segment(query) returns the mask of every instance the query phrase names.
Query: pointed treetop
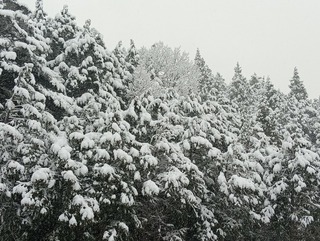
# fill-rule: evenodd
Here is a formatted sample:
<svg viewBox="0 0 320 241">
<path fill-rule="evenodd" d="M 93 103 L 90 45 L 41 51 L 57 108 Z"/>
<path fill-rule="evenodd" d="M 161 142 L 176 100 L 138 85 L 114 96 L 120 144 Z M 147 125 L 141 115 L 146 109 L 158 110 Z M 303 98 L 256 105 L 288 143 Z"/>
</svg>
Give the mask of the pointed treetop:
<svg viewBox="0 0 320 241">
<path fill-rule="evenodd" d="M 125 58 L 124 53 L 125 51 L 123 47 L 121 46 L 123 45 L 122 41 L 119 41 L 114 50 L 113 51 L 113 52 L 118 59 L 120 60 L 120 58 Z"/>
<path fill-rule="evenodd" d="M 290 91 L 289 96 L 291 97 L 295 97 L 298 101 L 300 100 L 304 100 L 308 98 L 308 96 L 307 92 L 303 83 L 300 79 L 297 67 L 295 67 L 294 70 L 294 74 L 291 80 L 289 85 Z"/>
<path fill-rule="evenodd" d="M 242 67 L 241 69 L 240 65 L 238 61 L 237 64 L 235 68 L 234 69 L 235 72 L 233 77 L 232 80 L 235 81 L 245 81 L 245 79 L 243 75 L 242 74 Z"/>
<path fill-rule="evenodd" d="M 35 17 L 38 19 L 43 19 L 45 15 L 43 8 L 43 0 L 36 0 L 35 7 Z"/>
<path fill-rule="evenodd" d="M 134 39 L 130 39 L 130 46 L 131 48 L 135 48 L 135 44 L 133 40 Z"/>
<path fill-rule="evenodd" d="M 235 68 L 234 69 L 234 75 L 230 84 L 229 93 L 229 97 L 233 100 L 240 102 L 242 102 L 247 101 L 249 96 L 248 93 L 249 89 L 249 85 L 246 79 L 242 74 L 242 70 L 238 62 Z"/>
<path fill-rule="evenodd" d="M 131 38 L 130 43 L 130 47 L 127 54 L 125 59 L 126 61 L 127 62 L 131 64 L 129 70 L 131 74 L 133 73 L 135 68 L 139 65 L 139 62 L 140 58 L 138 53 L 136 49 L 134 41 Z"/>
<path fill-rule="evenodd" d="M 236 73 L 240 73 L 241 74 L 242 73 L 242 69 L 239 64 L 239 62 L 237 62 L 237 64 L 235 68 L 234 69 Z"/>
<path fill-rule="evenodd" d="M 117 48 L 121 48 L 122 46 L 122 41 L 119 41 L 116 47 Z"/>
<path fill-rule="evenodd" d="M 61 13 L 67 14 L 68 12 L 68 5 L 64 5 L 62 10 Z"/>
<path fill-rule="evenodd" d="M 36 9 L 40 9 L 43 10 L 43 0 L 36 0 Z"/>
<path fill-rule="evenodd" d="M 137 52 L 135 44 L 133 40 L 131 38 L 130 41 L 130 47 L 128 51 L 128 55 L 137 55 Z"/>
<path fill-rule="evenodd" d="M 89 19 L 88 18 L 85 22 L 84 28 L 88 30 L 90 29 L 91 24 L 91 20 Z"/>
<path fill-rule="evenodd" d="M 199 48 L 197 48 L 196 53 L 196 54 L 195 58 L 200 57 L 201 57 Z"/>
<path fill-rule="evenodd" d="M 199 90 L 201 94 L 202 99 L 205 100 L 211 96 L 214 94 L 212 93 L 217 93 L 217 89 L 215 85 L 217 81 L 216 80 L 220 81 L 220 79 L 215 79 L 211 69 L 209 68 L 204 59 L 201 55 L 199 49 L 197 49 L 195 59 L 195 64 L 198 68 L 200 72 L 199 85 Z"/>
<path fill-rule="evenodd" d="M 201 56 L 199 48 L 198 47 L 196 52 L 195 59 L 195 64 L 200 68 L 204 66 L 205 66 L 205 62 L 202 56 Z"/>
<path fill-rule="evenodd" d="M 206 73 L 207 75 L 211 75 L 211 70 L 209 68 L 206 64 L 205 60 L 204 59 L 201 55 L 199 49 L 197 49 L 195 57 L 195 61 L 194 59 L 196 65 L 197 65 L 201 72 L 210 72 L 210 73 Z M 203 74 L 205 73 L 201 73 Z"/>
</svg>

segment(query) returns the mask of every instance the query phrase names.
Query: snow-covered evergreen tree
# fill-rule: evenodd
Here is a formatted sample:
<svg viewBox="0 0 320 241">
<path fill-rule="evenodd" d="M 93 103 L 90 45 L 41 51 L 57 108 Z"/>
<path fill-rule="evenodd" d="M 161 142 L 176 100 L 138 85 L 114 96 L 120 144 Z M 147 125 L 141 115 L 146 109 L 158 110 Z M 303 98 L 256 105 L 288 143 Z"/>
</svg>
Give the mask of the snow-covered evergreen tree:
<svg viewBox="0 0 320 241">
<path fill-rule="evenodd" d="M 195 63 L 198 68 L 200 72 L 199 85 L 199 89 L 200 93 L 202 93 L 204 99 L 206 99 L 209 94 L 210 90 L 214 87 L 212 87 L 213 83 L 213 74 L 210 68 L 208 67 L 200 53 L 199 49 L 197 49 L 195 59 Z"/>
<path fill-rule="evenodd" d="M 306 90 L 304 86 L 302 80 L 301 82 L 298 72 L 298 70 L 295 66 L 294 70 L 294 74 L 291 80 L 290 81 L 290 86 L 289 84 L 290 91 L 289 96 L 294 96 L 298 101 L 307 99 L 308 97 L 307 91 Z"/>
<path fill-rule="evenodd" d="M 234 69 L 234 75 L 231 82 L 229 90 L 229 95 L 230 99 L 234 101 L 239 105 L 246 105 L 249 103 L 246 103 L 248 99 L 248 92 L 249 88 L 248 87 L 248 83 L 247 79 L 243 76 L 241 67 L 240 66 L 238 62 L 236 66 Z"/>
<path fill-rule="evenodd" d="M 281 94 L 276 90 L 271 82 L 267 79 L 264 86 L 261 98 L 258 104 L 257 117 L 257 121 L 260 122 L 265 134 L 273 140 L 271 141 L 280 143 L 280 123 L 282 106 L 285 101 Z"/>
<path fill-rule="evenodd" d="M 220 74 L 218 72 L 215 77 L 211 70 L 206 63 L 204 59 L 201 55 L 199 50 L 198 48 L 196 54 L 195 59 L 195 63 L 200 73 L 199 80 L 198 79 L 199 85 L 199 92 L 203 100 L 207 100 L 209 98 L 216 100 L 223 98 L 225 90 L 226 90 L 226 85 L 224 80 Z"/>
<path fill-rule="evenodd" d="M 55 19 L 49 19 L 48 22 L 48 27 L 47 37 L 51 40 L 50 44 L 51 48 L 51 51 L 48 57 L 48 61 L 50 65 L 50 61 L 55 59 L 58 56 L 64 52 L 65 44 L 68 40 L 75 38 L 76 34 L 81 30 L 77 24 L 74 16 L 70 14 L 68 7 L 69 6 L 64 6 L 60 13 L 57 14 L 54 18 Z"/>
<path fill-rule="evenodd" d="M 126 64 L 127 62 L 128 67 L 127 67 L 130 73 L 133 74 L 135 70 L 135 69 L 139 64 L 140 57 L 136 48 L 134 41 L 131 38 L 130 43 L 130 49 L 129 47 L 128 52 L 125 58 Z"/>
</svg>

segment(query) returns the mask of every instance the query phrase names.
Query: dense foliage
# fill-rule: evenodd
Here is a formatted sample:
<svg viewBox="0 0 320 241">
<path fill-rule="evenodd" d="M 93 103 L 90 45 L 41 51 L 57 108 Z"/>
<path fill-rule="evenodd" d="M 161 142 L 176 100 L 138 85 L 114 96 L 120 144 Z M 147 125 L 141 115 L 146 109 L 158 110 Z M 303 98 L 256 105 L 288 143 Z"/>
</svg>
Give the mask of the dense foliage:
<svg viewBox="0 0 320 241">
<path fill-rule="evenodd" d="M 121 41 L 112 52 L 107 49 L 99 32 L 91 26 L 89 20 L 80 28 L 66 6 L 55 18 L 49 18 L 43 10 L 42 0 L 37 0 L 34 13 L 15 0 L 0 0 L 0 240 L 50 240 L 54 241 L 89 240 L 127 241 L 132 240 L 202 241 L 217 240 L 318 240 L 320 221 L 320 100 L 310 100 L 296 68 L 289 84 L 291 92 L 287 95 L 275 89 L 270 80 L 254 75 L 248 79 L 243 75 L 239 63 L 235 68 L 235 73 L 230 85 L 226 84 L 219 73 L 213 74 L 198 50 L 194 62 L 178 48 L 172 49 L 160 42 L 149 48 L 137 49 L 132 40 L 129 49 L 123 48 Z"/>
</svg>

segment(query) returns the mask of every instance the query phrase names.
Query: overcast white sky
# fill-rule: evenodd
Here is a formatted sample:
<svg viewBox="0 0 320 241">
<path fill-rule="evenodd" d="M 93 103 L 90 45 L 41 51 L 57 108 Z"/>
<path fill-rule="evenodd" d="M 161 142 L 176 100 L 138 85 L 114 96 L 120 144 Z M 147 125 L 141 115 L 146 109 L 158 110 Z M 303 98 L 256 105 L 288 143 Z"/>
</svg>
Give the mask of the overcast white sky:
<svg viewBox="0 0 320 241">
<path fill-rule="evenodd" d="M 113 49 L 119 40 L 123 41 L 125 45 L 129 45 L 129 40 L 133 39 L 138 47 L 144 46 L 148 47 L 160 40 L 172 47 L 180 47 L 190 54 L 190 58 L 194 58 L 196 48 L 200 49 L 201 54 L 214 72 L 220 72 L 229 82 L 233 75 L 233 69 L 238 60 L 242 67 L 244 75 L 249 78 L 254 72 L 261 76 L 269 76 L 276 87 L 287 93 L 289 81 L 293 74 L 293 69 L 297 65 L 301 79 L 305 82 L 310 98 L 317 98 L 320 94 L 320 0 L 89 0 L 44 0 L 44 9 L 52 17 L 61 10 L 64 5 L 68 5 L 71 13 L 76 16 L 79 24 L 83 25 L 86 19 L 92 19 L 92 26 L 99 30 L 104 36 L 105 43 L 109 49 Z M 35 0 L 19 0 L 33 8 Z"/>
</svg>

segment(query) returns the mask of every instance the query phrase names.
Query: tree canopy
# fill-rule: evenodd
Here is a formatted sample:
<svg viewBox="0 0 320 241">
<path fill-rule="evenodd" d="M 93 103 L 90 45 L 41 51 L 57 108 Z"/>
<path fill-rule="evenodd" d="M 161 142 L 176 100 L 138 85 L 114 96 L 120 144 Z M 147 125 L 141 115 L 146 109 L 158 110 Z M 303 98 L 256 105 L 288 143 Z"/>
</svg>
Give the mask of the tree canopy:
<svg viewBox="0 0 320 241">
<path fill-rule="evenodd" d="M 43 11 L 42 0 L 37 0 L 35 10 L 31 11 L 17 1 L 1 0 L 0 6 L 0 240 L 49 240 L 53 241 L 104 240 L 112 241 L 149 240 L 185 241 L 240 240 L 317 240 L 320 234 L 320 156 L 320 100 L 310 100 L 296 68 L 292 79 L 288 81 L 291 93 L 285 94 L 275 88 L 270 79 L 253 74 L 250 78 L 244 76 L 238 62 L 232 80 L 228 85 L 221 75 L 211 70 L 198 50 L 193 62 L 180 48 L 172 48 L 159 41 L 149 48 L 138 48 L 132 39 L 127 49 L 121 42 L 111 51 L 105 46 L 102 36 L 87 20 L 81 28 L 65 6 L 53 19 Z"/>
</svg>

